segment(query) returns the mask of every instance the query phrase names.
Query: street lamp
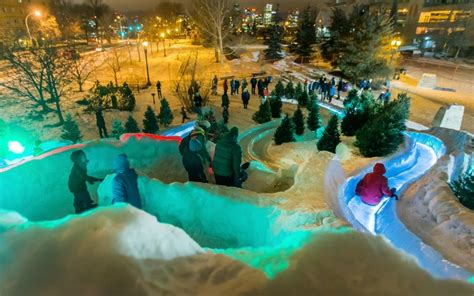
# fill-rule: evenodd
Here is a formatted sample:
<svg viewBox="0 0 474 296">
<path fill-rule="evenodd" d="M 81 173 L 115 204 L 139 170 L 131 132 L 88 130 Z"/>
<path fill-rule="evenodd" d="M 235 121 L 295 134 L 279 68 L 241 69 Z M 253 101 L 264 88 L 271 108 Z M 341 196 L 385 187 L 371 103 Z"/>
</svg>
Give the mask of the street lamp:
<svg viewBox="0 0 474 296">
<path fill-rule="evenodd" d="M 28 35 L 31 43 L 33 43 L 31 34 L 29 28 L 28 23 L 28 19 L 31 15 L 35 15 L 37 17 L 41 17 L 41 12 L 38 10 L 35 11 L 30 13 L 26 16 L 25 21 L 26 26 Z"/>
<path fill-rule="evenodd" d="M 145 40 L 142 44 L 144 48 L 145 58 L 146 65 L 147 79 L 147 86 L 151 86 L 149 71 L 148 61 L 147 56 L 147 50 L 149 43 L 146 41 Z"/>
<path fill-rule="evenodd" d="M 161 38 L 163 43 L 164 56 L 166 57 L 167 55 L 166 56 L 165 41 L 165 33 L 162 32 L 160 35 Z"/>
<path fill-rule="evenodd" d="M 401 41 L 396 39 L 395 39 L 391 41 L 392 50 L 391 55 L 390 64 L 391 64 L 395 53 L 400 46 L 401 45 Z"/>
</svg>

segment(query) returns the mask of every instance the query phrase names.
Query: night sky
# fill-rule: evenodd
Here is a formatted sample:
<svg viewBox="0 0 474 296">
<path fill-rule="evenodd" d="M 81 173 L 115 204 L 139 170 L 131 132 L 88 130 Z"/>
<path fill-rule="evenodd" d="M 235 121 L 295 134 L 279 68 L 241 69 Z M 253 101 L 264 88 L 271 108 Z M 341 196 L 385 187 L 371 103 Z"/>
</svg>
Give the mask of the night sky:
<svg viewBox="0 0 474 296">
<path fill-rule="evenodd" d="M 158 0 L 102 0 L 107 4 L 115 10 L 124 12 L 142 10 L 146 10 L 153 7 L 161 1 Z M 280 7 L 282 11 L 286 11 L 290 9 L 303 7 L 310 3 L 314 3 L 319 1 L 301 0 L 246 0 L 238 0 L 241 5 L 245 7 L 250 6 L 255 7 L 261 12 L 265 4 L 269 2 L 275 4 L 280 2 Z M 170 0 L 170 2 L 180 2 L 187 3 L 191 0 L 186 0 L 176 1 Z M 73 0 L 74 2 L 79 3 L 83 2 L 83 0 Z"/>
</svg>

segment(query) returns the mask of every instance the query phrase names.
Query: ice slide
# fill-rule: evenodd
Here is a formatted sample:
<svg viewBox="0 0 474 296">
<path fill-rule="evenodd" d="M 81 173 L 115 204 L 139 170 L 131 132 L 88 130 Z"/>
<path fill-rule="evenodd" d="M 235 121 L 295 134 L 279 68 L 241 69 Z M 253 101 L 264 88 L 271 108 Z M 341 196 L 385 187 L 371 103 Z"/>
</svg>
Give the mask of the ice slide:
<svg viewBox="0 0 474 296">
<path fill-rule="evenodd" d="M 445 278 L 466 280 L 473 276 L 470 273 L 458 266 L 446 260 L 436 250 L 424 243 L 414 234 L 408 230 L 398 217 L 396 211 L 396 200 L 386 198 L 377 206 L 368 206 L 361 202 L 359 197 L 354 195 L 356 184 L 366 173 L 372 170 L 372 166 L 365 169 L 356 176 L 350 177 L 340 189 L 338 199 L 345 219 L 351 223 L 356 229 L 385 237 L 397 248 L 415 257 L 422 268 L 439 278 Z M 407 132 L 405 149 L 394 156 L 384 161 L 390 186 L 397 188 L 398 194 L 403 198 L 402 193 L 407 186 L 426 174 L 429 170 L 445 152 L 445 147 L 441 140 L 433 136 L 421 133 Z M 278 125 L 280 121 L 273 121 L 249 130 L 241 136 L 240 142 L 243 148 L 245 158 L 263 163 L 269 168 L 274 169 L 267 159 L 265 150 L 271 140 L 274 130 Z M 333 108 L 327 108 L 327 104 L 321 102 L 320 106 L 327 109 L 331 112 L 342 116 L 342 111 Z"/>
</svg>

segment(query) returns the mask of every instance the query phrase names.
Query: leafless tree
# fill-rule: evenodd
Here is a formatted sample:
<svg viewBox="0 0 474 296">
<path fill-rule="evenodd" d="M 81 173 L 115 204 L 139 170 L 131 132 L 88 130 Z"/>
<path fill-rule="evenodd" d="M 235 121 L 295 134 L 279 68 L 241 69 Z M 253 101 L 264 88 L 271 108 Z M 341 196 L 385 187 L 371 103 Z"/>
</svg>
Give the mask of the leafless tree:
<svg viewBox="0 0 474 296">
<path fill-rule="evenodd" d="M 77 56 L 73 57 L 71 64 L 71 75 L 73 79 L 77 84 L 79 88 L 79 92 L 83 92 L 83 86 L 93 72 L 95 72 L 100 65 L 94 58 L 88 57 L 80 57 L 77 53 Z"/>
<path fill-rule="evenodd" d="M 107 64 L 112 72 L 113 72 L 114 76 L 115 85 L 118 86 L 118 74 L 121 70 L 120 62 L 121 58 L 121 56 L 119 52 L 115 49 L 111 49 L 113 50 L 108 54 L 106 61 Z"/>
<path fill-rule="evenodd" d="M 40 107 L 42 112 L 48 112 L 53 111 L 58 115 L 59 124 L 63 124 L 64 120 L 62 113 L 60 102 L 62 97 L 68 92 L 71 80 L 69 76 L 71 61 L 63 55 L 63 52 L 53 47 L 46 46 L 31 48 L 26 51 L 19 51 L 15 49 L 8 49 L 4 56 L 10 67 L 7 74 L 8 78 L 0 82 L 0 86 L 4 87 L 20 97 L 26 98 L 34 102 L 35 106 Z"/>
<path fill-rule="evenodd" d="M 213 43 L 219 52 L 221 64 L 223 63 L 224 53 L 224 40 L 232 30 L 231 26 L 229 24 L 229 19 L 232 13 L 233 4 L 234 2 L 230 0 L 192 0 L 190 14 L 198 28 L 206 35 L 211 38 Z"/>
</svg>

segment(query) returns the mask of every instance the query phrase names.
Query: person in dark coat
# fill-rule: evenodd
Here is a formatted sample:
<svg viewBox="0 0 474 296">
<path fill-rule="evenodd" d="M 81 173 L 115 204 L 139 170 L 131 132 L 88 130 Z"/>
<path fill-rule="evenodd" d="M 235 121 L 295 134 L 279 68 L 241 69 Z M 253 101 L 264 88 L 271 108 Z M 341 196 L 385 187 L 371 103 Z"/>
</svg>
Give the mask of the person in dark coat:
<svg viewBox="0 0 474 296">
<path fill-rule="evenodd" d="M 234 82 L 235 89 L 235 93 L 238 94 L 239 94 L 240 84 L 240 82 L 237 78 Z"/>
<path fill-rule="evenodd" d="M 383 196 L 386 196 L 398 198 L 395 193 L 395 189 L 390 189 L 388 186 L 388 180 L 384 175 L 386 171 L 385 166 L 381 163 L 377 163 L 374 167 L 372 173 L 366 174 L 362 180 L 357 184 L 356 189 L 356 194 L 360 196 L 362 201 L 366 204 L 371 205 L 377 205 L 380 201 Z"/>
<path fill-rule="evenodd" d="M 224 93 L 221 98 L 221 107 L 226 107 L 228 108 L 230 103 L 229 98 L 227 94 L 228 93 Z"/>
<path fill-rule="evenodd" d="M 228 107 L 224 107 L 223 110 L 223 120 L 226 125 L 228 122 L 229 114 Z"/>
<path fill-rule="evenodd" d="M 230 82 L 230 90 L 231 88 L 230 94 L 233 95 L 235 94 L 235 80 L 232 78 Z"/>
<path fill-rule="evenodd" d="M 243 103 L 244 109 L 247 109 L 250 98 L 250 94 L 247 89 L 244 89 L 241 96 L 242 97 L 242 101 Z"/>
<path fill-rule="evenodd" d="M 242 150 L 237 141 L 238 135 L 238 129 L 234 127 L 219 140 L 216 146 L 213 162 L 213 169 L 217 185 L 234 186 L 239 186 L 239 181 L 241 168 Z"/>
<path fill-rule="evenodd" d="M 342 78 L 340 78 L 337 85 L 337 98 L 339 101 L 340 97 L 340 92 L 343 91 L 343 82 Z"/>
<path fill-rule="evenodd" d="M 158 99 L 162 99 L 161 84 L 162 83 L 158 80 L 156 84 L 157 94 L 157 96 L 160 98 Z"/>
<path fill-rule="evenodd" d="M 186 119 L 190 119 L 187 115 L 187 113 L 184 107 L 181 108 L 182 119 L 182 123 L 184 123 Z"/>
<path fill-rule="evenodd" d="M 196 112 L 198 115 L 202 115 L 201 108 L 202 108 L 203 100 L 199 92 L 196 92 L 193 99 L 194 105 Z"/>
<path fill-rule="evenodd" d="M 87 165 L 89 161 L 86 156 L 83 150 L 77 150 L 72 153 L 70 157 L 74 165 L 73 166 L 69 176 L 68 185 L 70 191 L 74 196 L 74 203 L 75 213 L 78 214 L 93 208 L 97 207 L 97 205 L 91 198 L 87 188 L 86 182 L 91 184 L 103 180 L 94 177 L 88 176 L 87 171 Z"/>
<path fill-rule="evenodd" d="M 205 149 L 201 143 L 198 139 L 194 138 L 189 141 L 188 145 L 188 149 L 186 149 L 183 155 L 182 162 L 188 174 L 188 180 L 192 182 L 208 183 L 206 176 L 204 172 L 204 161 L 201 155 L 201 150 Z"/>
<path fill-rule="evenodd" d="M 211 159 L 209 153 L 206 148 L 206 144 L 208 140 L 208 132 L 211 125 L 208 121 L 205 120 L 201 121 L 196 121 L 193 131 L 182 140 L 179 146 L 180 155 L 184 156 L 184 154 L 188 152 L 189 148 L 189 142 L 193 139 L 199 140 L 203 148 L 203 149 L 199 150 L 199 154 L 200 154 L 204 164 L 210 163 Z"/>
<path fill-rule="evenodd" d="M 243 93 L 244 89 L 246 89 L 248 85 L 247 79 L 244 77 L 241 83 L 241 86 L 242 91 Z"/>
<path fill-rule="evenodd" d="M 140 209 L 142 208 L 142 203 L 138 187 L 137 174 L 135 170 L 130 168 L 130 165 L 126 154 L 119 154 L 114 160 L 113 166 L 115 171 L 116 175 L 113 180 L 112 189 L 113 187 L 113 196 L 112 203 L 122 202 L 131 204 L 133 206 Z"/>
<path fill-rule="evenodd" d="M 250 81 L 251 83 L 251 91 L 254 96 L 256 93 L 257 80 L 255 76 L 255 74 Z"/>
<path fill-rule="evenodd" d="M 264 93 L 265 83 L 262 78 L 260 78 L 257 83 L 258 93 L 259 96 L 262 97 L 264 96 Z"/>
<path fill-rule="evenodd" d="M 100 138 L 108 137 L 108 135 L 105 122 L 102 111 L 102 107 L 101 109 L 100 106 L 96 112 L 96 124 L 98 128 Z"/>
<path fill-rule="evenodd" d="M 226 78 L 223 83 L 223 89 L 224 93 L 227 93 L 228 91 L 228 86 L 229 88 L 228 83 Z"/>
</svg>

